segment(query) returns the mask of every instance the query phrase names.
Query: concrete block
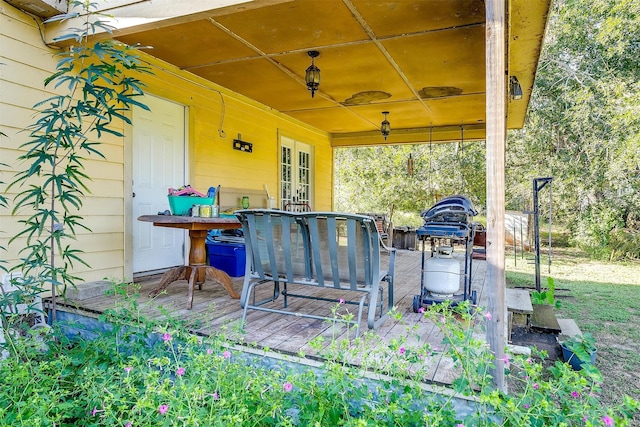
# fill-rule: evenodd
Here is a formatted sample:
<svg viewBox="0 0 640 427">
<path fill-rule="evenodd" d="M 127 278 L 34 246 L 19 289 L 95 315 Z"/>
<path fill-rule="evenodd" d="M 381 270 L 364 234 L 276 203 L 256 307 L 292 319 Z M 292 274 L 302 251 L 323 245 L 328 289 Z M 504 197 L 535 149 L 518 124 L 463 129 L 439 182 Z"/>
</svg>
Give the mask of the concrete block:
<svg viewBox="0 0 640 427">
<path fill-rule="evenodd" d="M 576 323 L 574 319 L 557 319 L 557 321 L 560 326 L 561 331 L 558 337 L 559 342 L 562 342 L 570 338 L 579 335 L 583 335 L 580 329 Z"/>
<path fill-rule="evenodd" d="M 560 331 L 560 326 L 555 316 L 554 307 L 548 305 L 544 305 L 536 304 L 533 315 L 531 317 L 531 326 L 532 328 L 548 332 L 559 333 Z"/>
<path fill-rule="evenodd" d="M 509 313 L 512 314 L 512 324 L 516 326 L 520 326 L 527 327 L 530 325 L 530 315 L 518 313 Z"/>
<path fill-rule="evenodd" d="M 517 345 L 509 344 L 506 346 L 506 350 L 510 353 L 516 355 L 520 355 L 529 356 L 533 353 L 530 347 Z"/>
<path fill-rule="evenodd" d="M 76 288 L 68 287 L 64 296 L 66 299 L 80 301 L 92 298 L 104 296 L 105 292 L 111 287 L 111 282 L 107 281 L 93 281 L 80 284 Z"/>
</svg>

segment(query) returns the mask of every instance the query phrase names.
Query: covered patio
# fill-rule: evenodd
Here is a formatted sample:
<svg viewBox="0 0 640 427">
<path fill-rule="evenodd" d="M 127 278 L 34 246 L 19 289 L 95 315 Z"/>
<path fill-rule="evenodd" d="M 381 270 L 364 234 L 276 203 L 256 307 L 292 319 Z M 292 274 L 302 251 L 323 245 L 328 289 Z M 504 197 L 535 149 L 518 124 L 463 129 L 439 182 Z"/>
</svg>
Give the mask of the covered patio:
<svg viewBox="0 0 640 427">
<path fill-rule="evenodd" d="M 331 342 L 355 338 L 353 329 L 348 332 L 344 324 L 258 311 L 248 311 L 246 327 L 242 333 L 239 329 L 242 315 L 239 300 L 231 298 L 219 284 L 209 281 L 194 293 L 193 309 L 187 310 L 187 280 L 176 281 L 162 293 L 153 299 L 146 295 L 159 284 L 160 274 L 135 280 L 135 286 L 128 288 L 128 292 L 133 292 L 140 286 L 135 298 L 143 315 L 151 318 L 164 319 L 169 312 L 170 317 L 185 322 L 190 332 L 200 335 L 223 333 L 233 342 L 245 349 L 264 351 L 277 357 L 287 356 L 297 358 L 302 355 L 309 360 L 321 359 L 321 350 L 311 343 L 319 337 L 324 339 L 322 346 L 328 346 Z M 412 306 L 413 296 L 420 293 L 421 250 L 397 250 L 395 280 L 395 305 L 400 318 L 390 316 L 379 328 L 369 331 L 381 345 L 388 345 L 394 340 L 405 341 L 407 346 L 428 343 L 434 348 L 442 349 L 442 337 L 436 325 L 425 319 L 423 314 L 414 312 Z M 111 285 L 107 282 L 96 282 L 89 288 L 79 289 L 73 298 L 58 303 L 58 310 L 96 318 L 106 310 L 127 304 L 120 295 L 104 295 L 104 291 Z M 422 376 L 428 382 L 449 384 L 454 380 L 453 361 L 439 355 L 423 369 Z M 487 305 L 486 280 L 486 261 L 473 259 L 472 288 L 478 295 L 478 306 L 483 307 Z M 296 298 L 291 298 L 289 308 L 293 312 L 300 309 L 331 317 L 331 308 L 339 305 L 321 301 Z M 338 299 L 345 294 L 332 295 L 332 290 L 316 290 L 314 295 Z M 243 277 L 237 277 L 232 279 L 234 288 L 239 293 L 242 289 Z M 345 304 L 336 311 L 337 316 L 356 309 Z M 363 333 L 367 331 L 366 319 L 359 325 Z M 282 307 L 282 297 L 270 305 Z M 456 259 L 464 256 L 457 248 L 455 252 Z M 388 260 L 388 256 L 382 256 L 383 266 Z M 262 293 L 268 293 L 268 283 Z M 308 293 L 312 291 L 296 289 Z"/>
<path fill-rule="evenodd" d="M 89 281 L 101 277 L 139 277 L 185 261 L 185 238 L 175 240 L 172 254 L 182 259 L 165 261 L 153 246 L 144 259 L 161 259 L 162 265 L 141 266 L 138 262 L 151 233 L 139 226 L 136 217 L 165 210 L 167 186 L 189 183 L 203 190 L 213 183 L 245 192 L 261 192 L 266 185 L 277 190 L 280 207 L 294 197 L 281 173 L 289 166 L 280 160 L 290 140 L 308 149 L 309 156 L 295 166 L 312 177 L 302 190 L 315 210 L 332 211 L 334 202 L 333 150 L 338 147 L 377 145 L 486 141 L 487 290 L 477 292 L 494 315 L 486 334 L 496 358 L 496 384 L 502 384 L 500 358 L 503 352 L 506 314 L 504 280 L 504 166 L 506 130 L 522 127 L 531 95 L 550 3 L 546 0 L 393 1 L 347 0 L 246 0 L 183 2 L 122 0 L 107 3 L 103 12 L 112 16 L 113 33 L 103 32 L 90 36 L 91 40 L 110 39 L 142 47 L 142 62 L 156 73 L 146 78 L 147 94 L 162 100 L 162 108 L 179 104 L 170 125 L 180 122 L 176 135 L 159 140 L 178 142 L 176 152 L 181 156 L 167 155 L 155 161 L 161 146 L 138 132 L 146 117 L 133 115 L 134 126 L 120 124 L 123 137 L 106 144 L 109 160 L 100 164 L 96 195 L 86 213 L 89 228 L 102 229 L 100 235 L 87 235 L 82 249 L 91 252 L 93 268 L 81 272 Z M 36 36 L 30 42 L 63 49 L 71 40 L 56 41 L 56 37 L 81 24 L 84 16 L 26 29 L 29 19 L 15 13 L 22 30 Z M 398 288 L 409 287 L 397 293 L 396 302 L 402 312 L 418 289 L 415 265 L 407 268 L 414 278 L 403 277 L 403 268 L 398 267 Z M 301 320 L 288 325 L 288 337 L 299 335 L 301 342 L 311 338 Z M 233 309 L 217 302 L 222 317 L 214 325 L 236 318 Z M 140 183 L 157 185 L 154 201 L 142 203 L 142 195 L 153 193 L 149 187 L 137 187 Z M 192 311 L 203 313 L 216 296 L 211 297 Z M 177 164 L 171 183 L 165 184 L 166 171 Z M 17 38 L 11 50 L 17 58 L 23 47 Z M 315 65 L 320 69 L 321 79 L 309 71 Z M 140 146 L 151 147 L 148 152 L 135 152 Z M 268 344 L 268 336 L 252 338 Z M 16 118 L 15 129 L 25 126 Z"/>
</svg>

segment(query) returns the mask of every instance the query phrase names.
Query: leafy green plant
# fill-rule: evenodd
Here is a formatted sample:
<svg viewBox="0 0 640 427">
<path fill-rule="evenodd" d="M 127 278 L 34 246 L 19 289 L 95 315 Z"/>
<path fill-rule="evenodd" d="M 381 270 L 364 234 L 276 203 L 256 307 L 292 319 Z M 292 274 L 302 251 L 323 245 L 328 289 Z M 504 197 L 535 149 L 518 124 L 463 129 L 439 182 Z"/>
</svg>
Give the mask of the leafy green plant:
<svg viewBox="0 0 640 427">
<path fill-rule="evenodd" d="M 561 308 L 561 302 L 555 299 L 555 283 L 553 277 L 547 277 L 547 290 L 541 291 L 542 292 L 534 291 L 531 292 L 531 300 L 533 304 L 548 304 L 557 308 Z"/>
<path fill-rule="evenodd" d="M 574 336 L 560 343 L 566 348 L 572 352 L 581 362 L 590 363 L 592 353 L 596 351 L 596 341 L 592 334 L 586 331 L 585 333 Z"/>
<path fill-rule="evenodd" d="M 112 31 L 95 10 L 96 5 L 88 1 L 69 1 L 70 11 L 80 7 L 81 11 L 53 17 L 50 21 L 60 21 L 82 17 L 84 24 L 57 38 L 74 42 L 69 48 L 60 51 L 55 73 L 45 80 L 45 84 L 63 92 L 33 105 L 38 112 L 36 122 L 28 127 L 29 139 L 20 148 L 24 152 L 17 160 L 27 162 L 27 168 L 16 173 L 8 189 L 16 187 L 20 190 L 14 199 L 12 214 L 24 216 L 19 222 L 24 226 L 10 239 L 10 243 L 21 241 L 20 263 L 11 269 L 23 271 L 26 285 L 44 288 L 49 284 L 52 295 L 52 312 L 55 319 L 57 288 L 75 284 L 80 279 L 71 272 L 75 263 L 87 265 L 81 257 L 81 251 L 72 247 L 69 242 L 74 240 L 78 229 L 88 230 L 79 215 L 91 176 L 86 174 L 84 165 L 89 155 L 105 158 L 97 148 L 104 133 L 122 138 L 123 134 L 115 125 L 117 121 L 131 124 L 125 113 L 134 105 L 149 109 L 135 98 L 143 94 L 143 85 L 135 74 L 149 71 L 141 66 L 133 48 L 110 40 L 91 42 L 88 37 L 98 29 Z"/>
<path fill-rule="evenodd" d="M 430 307 L 420 321 L 432 321 L 442 333 L 442 343 L 436 346 L 419 340 L 412 325 L 407 325 L 407 335 L 387 345 L 370 332 L 357 339 L 333 340 L 326 348 L 323 366 L 300 365 L 284 357 L 274 359 L 255 349 L 250 356 L 223 335 L 199 337 L 186 333 L 187 327 L 167 314 L 161 318 L 146 319 L 136 301 L 138 288 L 119 284 L 113 290 L 123 305 L 102 316 L 103 330 L 93 339 L 90 331 L 65 335 L 63 322 L 57 322 L 53 334 L 46 338 L 46 346 L 28 345 L 28 338 L 15 343 L 23 348 L 22 357 L 9 359 L 0 364 L 0 373 L 5 385 L 0 390 L 0 424 L 30 426 L 58 425 L 75 426 L 219 426 L 315 426 L 458 426 L 627 425 L 638 409 L 638 402 L 628 397 L 617 407 L 603 407 L 597 399 L 602 378 L 596 370 L 580 373 L 559 362 L 546 370 L 539 359 L 514 355 L 505 356 L 506 375 L 511 385 L 508 394 L 495 390 L 489 373 L 495 359 L 481 336 L 489 314 L 463 304 L 456 308 L 446 304 Z M 453 364 L 457 376 L 451 389 L 424 384 L 425 368 L 438 361 Z M 361 366 L 354 365 L 355 358 L 362 362 Z"/>
<path fill-rule="evenodd" d="M 624 229 L 615 229 L 610 231 L 610 243 L 609 241 L 610 252 L 609 261 L 619 260 L 623 260 L 627 259 L 632 260 L 636 260 L 640 259 L 640 230 L 629 228 Z"/>
<path fill-rule="evenodd" d="M 7 205 L 7 200 L 1 192 L 0 194 L 0 207 L 6 207 Z M 6 271 L 6 267 L 4 266 L 5 262 L 5 260 L 4 259 L 0 259 L 0 271 Z M 0 136 L 6 136 L 4 133 L 0 132 Z M 5 248 L 1 246 L 0 245 L 0 250 L 5 250 Z M 0 163 L 0 166 L 6 166 L 6 164 Z M 0 184 L 3 184 L 2 180 L 1 182 L 0 180 Z M 2 307 L 1 304 L 0 307 Z"/>
<path fill-rule="evenodd" d="M 3 193 L 0 193 L 0 207 L 7 207 L 7 200 Z M 0 271 L 6 271 L 6 269 L 3 265 L 5 262 L 5 260 L 0 260 Z M 0 137 L 7 137 L 5 136 L 7 135 L 0 131 Z M 4 167 L 8 166 L 5 164 L 0 162 L 0 166 Z M 0 250 L 5 250 L 5 248 L 1 246 L 0 245 Z M 0 184 L 4 184 L 4 182 L 0 180 Z M 5 65 L 2 63 L 0 63 L 0 65 Z"/>
</svg>

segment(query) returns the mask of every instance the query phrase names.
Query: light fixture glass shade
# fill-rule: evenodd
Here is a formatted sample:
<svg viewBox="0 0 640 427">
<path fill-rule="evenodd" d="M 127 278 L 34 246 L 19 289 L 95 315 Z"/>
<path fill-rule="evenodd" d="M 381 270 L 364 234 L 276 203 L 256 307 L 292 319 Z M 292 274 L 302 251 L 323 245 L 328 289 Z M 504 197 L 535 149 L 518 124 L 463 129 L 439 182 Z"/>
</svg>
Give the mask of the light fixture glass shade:
<svg viewBox="0 0 640 427">
<path fill-rule="evenodd" d="M 320 55 L 318 51 L 309 51 L 308 54 L 311 57 L 312 61 L 311 65 L 306 69 L 305 75 L 305 79 L 306 85 L 308 89 L 311 93 L 312 98 L 314 97 L 315 91 L 317 91 L 319 87 L 320 81 L 320 70 L 314 63 L 314 58 Z"/>
<path fill-rule="evenodd" d="M 523 93 L 522 88 L 516 76 L 510 76 L 509 89 L 510 87 L 510 95 L 511 99 L 515 100 L 519 100 L 522 99 Z"/>
<path fill-rule="evenodd" d="M 388 110 L 381 113 L 384 115 L 384 119 L 381 124 L 380 130 L 385 140 L 386 140 L 391 130 L 390 122 L 387 119 L 387 115 L 389 114 Z"/>
</svg>

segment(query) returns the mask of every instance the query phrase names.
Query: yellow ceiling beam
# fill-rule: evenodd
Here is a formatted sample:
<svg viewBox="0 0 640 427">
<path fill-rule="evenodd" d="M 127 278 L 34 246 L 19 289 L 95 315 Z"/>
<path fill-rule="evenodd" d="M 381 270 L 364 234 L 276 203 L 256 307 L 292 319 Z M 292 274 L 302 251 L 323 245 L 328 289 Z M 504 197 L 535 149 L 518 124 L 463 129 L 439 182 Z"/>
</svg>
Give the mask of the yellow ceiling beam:
<svg viewBox="0 0 640 427">
<path fill-rule="evenodd" d="M 476 141 L 485 139 L 486 129 L 484 124 L 468 124 L 470 125 L 455 126 L 427 127 L 421 128 L 392 130 L 390 134 L 385 141 L 382 135 L 379 131 L 369 132 L 347 133 L 333 134 L 331 140 L 332 147 L 345 147 L 387 145 L 407 144 L 444 143 L 464 140 L 465 141 Z"/>
</svg>

